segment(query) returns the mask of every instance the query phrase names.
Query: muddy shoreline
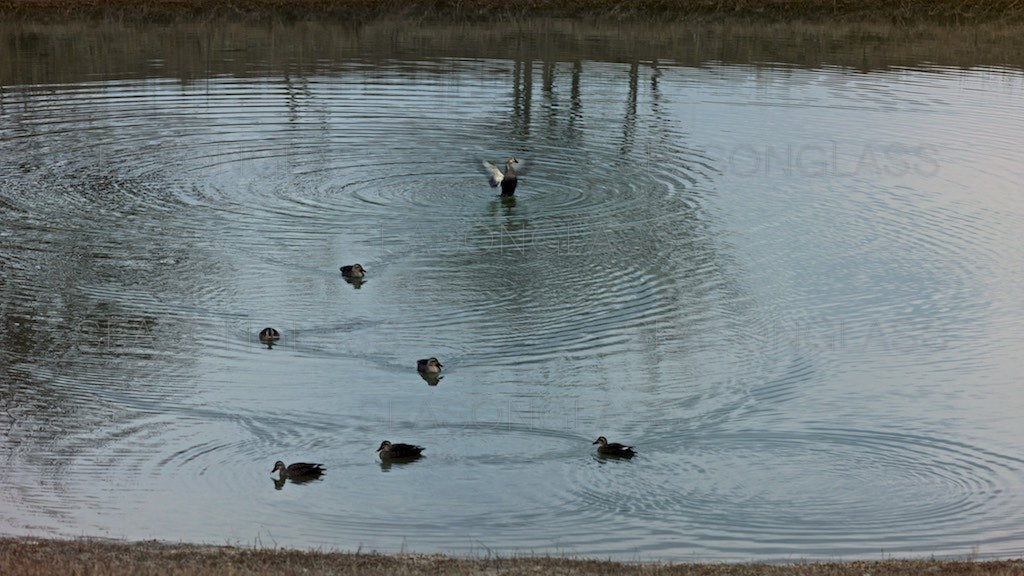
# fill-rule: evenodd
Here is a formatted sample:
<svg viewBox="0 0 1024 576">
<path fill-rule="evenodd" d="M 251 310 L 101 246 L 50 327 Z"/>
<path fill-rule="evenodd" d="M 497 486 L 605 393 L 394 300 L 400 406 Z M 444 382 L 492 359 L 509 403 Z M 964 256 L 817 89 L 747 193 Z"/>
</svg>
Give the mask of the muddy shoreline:
<svg viewBox="0 0 1024 576">
<path fill-rule="evenodd" d="M 91 539 L 57 540 L 30 538 L 0 538 L 0 574 L 26 576 L 49 574 L 217 575 L 232 574 L 343 574 L 356 576 L 470 574 L 510 575 L 514 574 L 640 576 L 686 575 L 695 576 L 747 575 L 752 576 L 887 576 L 901 574 L 1010 576 L 1024 574 L 1024 560 L 894 560 L 835 562 L 798 562 L 779 564 L 708 563 L 704 564 L 622 563 L 598 560 L 551 557 L 510 557 L 460 558 L 441 555 L 353 553 L 161 543 L 152 541 L 130 542 Z"/>
</svg>

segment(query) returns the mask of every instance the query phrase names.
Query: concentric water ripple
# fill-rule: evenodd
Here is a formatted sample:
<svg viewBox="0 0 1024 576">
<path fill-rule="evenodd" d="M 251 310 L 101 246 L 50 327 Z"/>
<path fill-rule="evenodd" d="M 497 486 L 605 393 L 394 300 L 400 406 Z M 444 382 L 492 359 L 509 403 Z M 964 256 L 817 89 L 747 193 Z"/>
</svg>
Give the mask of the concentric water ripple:
<svg viewBox="0 0 1024 576">
<path fill-rule="evenodd" d="M 796 431 L 704 432 L 660 439 L 634 461 L 643 459 L 645 469 L 658 471 L 640 481 L 620 468 L 603 466 L 578 469 L 577 495 L 594 524 L 626 516 L 643 517 L 669 531 L 701 553 L 741 552 L 751 546 L 763 553 L 780 557 L 813 547 L 825 554 L 859 554 L 870 550 L 915 551 L 941 537 L 961 550 L 973 546 L 970 525 L 999 517 L 1003 506 L 1020 507 L 1019 497 L 1006 498 L 1016 483 L 1024 462 L 1017 458 L 987 452 L 976 447 L 929 437 L 861 430 L 811 429 Z M 999 530 L 1012 531 L 1014 521 L 1003 517 Z M 891 539 L 896 533 L 903 535 L 898 543 Z"/>
</svg>

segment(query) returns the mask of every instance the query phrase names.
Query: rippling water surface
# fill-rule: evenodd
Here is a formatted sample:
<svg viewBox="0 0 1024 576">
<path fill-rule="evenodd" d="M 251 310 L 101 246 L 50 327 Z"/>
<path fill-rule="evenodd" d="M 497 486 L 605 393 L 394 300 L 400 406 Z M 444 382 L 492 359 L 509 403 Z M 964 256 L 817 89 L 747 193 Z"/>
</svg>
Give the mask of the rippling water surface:
<svg viewBox="0 0 1024 576">
<path fill-rule="evenodd" d="M 0 88 L 0 357 L 2 361 L 0 532 L 353 550 L 574 555 L 642 560 L 867 558 L 889 555 L 1024 554 L 1024 470 L 1021 375 L 1024 336 L 1024 172 L 1020 160 L 1024 83 L 1019 69 L 917 67 L 854 71 L 838 66 L 634 60 L 628 50 L 603 60 L 565 51 L 500 58 L 473 54 L 394 58 L 360 49 L 357 37 L 350 46 L 271 65 L 234 50 L 204 52 L 208 73 L 182 76 L 157 57 L 129 69 L 97 62 L 102 72 L 36 77 L 50 53 L 31 41 L 14 50 L 22 75 Z M 500 199 L 488 185 L 480 160 L 499 162 L 512 154 L 524 162 L 515 200 Z M 276 459 L 324 462 L 328 473 L 314 482 L 276 486 L 269 472 Z M 424 444 L 425 459 L 383 466 L 373 452 L 382 439 Z M 590 444 L 600 434 L 638 447 L 633 460 L 597 459 Z M 433 386 L 415 372 L 415 360 L 440 357 L 445 375 Z M 358 261 L 370 271 L 358 286 L 342 280 L 337 267 Z M 265 325 L 281 330 L 281 341 L 268 350 L 255 337 Z"/>
</svg>

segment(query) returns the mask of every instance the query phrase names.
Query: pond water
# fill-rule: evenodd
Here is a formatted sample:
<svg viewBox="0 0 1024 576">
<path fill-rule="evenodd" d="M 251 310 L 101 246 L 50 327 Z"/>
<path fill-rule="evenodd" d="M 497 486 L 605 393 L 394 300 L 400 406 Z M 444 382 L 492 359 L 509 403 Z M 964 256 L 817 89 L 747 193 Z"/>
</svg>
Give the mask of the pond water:
<svg viewBox="0 0 1024 576">
<path fill-rule="evenodd" d="M 1024 391 L 1022 383 L 1024 252 L 1024 76 L 1018 62 L 928 62 L 913 52 L 900 62 L 864 63 L 864 54 L 892 54 L 885 43 L 838 43 L 809 62 L 785 56 L 821 42 L 744 34 L 632 36 L 630 31 L 589 31 L 564 23 L 510 39 L 481 30 L 417 36 L 406 30 L 196 24 L 156 29 L 4 26 L 0 96 L 0 486 L 0 534 L 100 537 L 325 549 L 498 554 L 561 554 L 627 560 L 776 560 L 877 558 L 885 556 L 1018 556 L 1024 553 Z M 523 161 L 515 199 L 500 199 L 488 185 L 481 159 L 499 163 L 511 155 Z M 276 484 L 270 471 L 277 460 L 323 462 L 328 472 L 313 482 Z M 424 459 L 382 466 L 374 451 L 383 439 L 425 445 Z M 598 435 L 637 446 L 632 460 L 600 459 L 591 444 Z M 429 355 L 441 359 L 444 376 L 432 386 L 417 374 L 414 362 Z M 369 272 L 362 284 L 345 282 L 337 268 L 359 261 Z M 283 335 L 270 349 L 255 337 L 267 325 Z"/>
</svg>

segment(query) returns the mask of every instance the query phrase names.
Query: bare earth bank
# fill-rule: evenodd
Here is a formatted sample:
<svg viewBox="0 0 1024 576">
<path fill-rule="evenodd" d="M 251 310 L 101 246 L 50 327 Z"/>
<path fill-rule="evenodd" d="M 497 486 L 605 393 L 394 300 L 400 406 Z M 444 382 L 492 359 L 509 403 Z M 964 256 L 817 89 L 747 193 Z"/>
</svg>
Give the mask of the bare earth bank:
<svg viewBox="0 0 1024 576">
<path fill-rule="evenodd" d="M 170 544 L 149 541 L 133 543 L 93 539 L 57 540 L 15 538 L 0 540 L 0 573 L 7 576 L 64 574 L 87 575 L 218 575 L 343 574 L 357 576 L 458 575 L 469 574 L 510 575 L 521 574 L 634 576 L 690 575 L 695 576 L 882 576 L 916 574 L 932 576 L 955 575 L 1024 575 L 1024 560 L 980 561 L 898 560 L 780 564 L 666 564 L 656 563 L 626 564 L 614 562 L 551 557 L 459 558 L 436 555 L 317 552 L 289 550 Z"/>
</svg>

